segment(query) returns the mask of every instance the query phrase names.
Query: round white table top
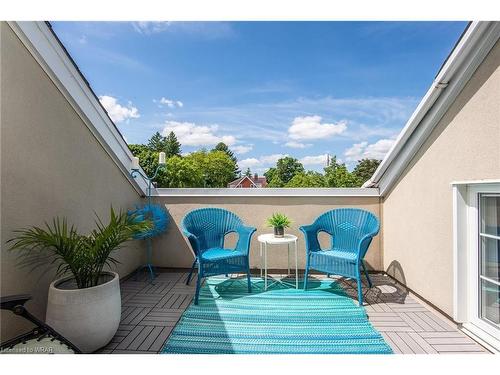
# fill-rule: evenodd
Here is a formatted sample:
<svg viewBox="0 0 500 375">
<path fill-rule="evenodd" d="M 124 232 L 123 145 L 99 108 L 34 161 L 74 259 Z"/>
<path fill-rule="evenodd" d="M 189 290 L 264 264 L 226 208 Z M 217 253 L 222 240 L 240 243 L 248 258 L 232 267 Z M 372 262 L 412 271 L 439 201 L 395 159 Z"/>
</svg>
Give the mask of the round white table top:
<svg viewBox="0 0 500 375">
<path fill-rule="evenodd" d="M 293 235 L 289 234 L 285 234 L 282 238 L 275 237 L 273 233 L 269 233 L 265 234 L 262 234 L 258 236 L 258 241 L 263 243 L 274 244 L 282 244 L 295 242 L 297 239 L 297 237 Z"/>
</svg>

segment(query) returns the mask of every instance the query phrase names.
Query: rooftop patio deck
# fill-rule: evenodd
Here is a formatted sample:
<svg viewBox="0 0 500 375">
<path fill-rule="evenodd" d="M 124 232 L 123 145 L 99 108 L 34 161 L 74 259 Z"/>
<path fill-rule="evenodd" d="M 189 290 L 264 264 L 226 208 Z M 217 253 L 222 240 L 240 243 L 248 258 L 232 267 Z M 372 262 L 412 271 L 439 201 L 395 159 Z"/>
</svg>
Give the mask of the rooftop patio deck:
<svg viewBox="0 0 500 375">
<path fill-rule="evenodd" d="M 460 331 L 454 323 L 434 309 L 420 301 L 402 286 L 389 277 L 381 274 L 371 275 L 374 286 L 370 289 L 364 286 L 365 304 L 370 322 L 384 337 L 395 353 L 411 354 L 480 353 L 489 353 L 484 348 Z M 140 275 L 136 281 L 133 276 L 126 278 L 122 283 L 122 315 L 119 330 L 111 342 L 99 353 L 120 353 L 124 354 L 141 353 L 158 353 L 182 314 L 191 302 L 194 294 L 194 281 L 188 287 L 185 283 L 188 274 L 187 270 L 162 270 L 153 283 L 149 283 L 145 274 Z M 356 285 L 351 280 L 339 279 L 340 283 L 348 294 L 356 299 Z M 314 274 L 310 277 L 322 278 L 327 276 Z"/>
</svg>

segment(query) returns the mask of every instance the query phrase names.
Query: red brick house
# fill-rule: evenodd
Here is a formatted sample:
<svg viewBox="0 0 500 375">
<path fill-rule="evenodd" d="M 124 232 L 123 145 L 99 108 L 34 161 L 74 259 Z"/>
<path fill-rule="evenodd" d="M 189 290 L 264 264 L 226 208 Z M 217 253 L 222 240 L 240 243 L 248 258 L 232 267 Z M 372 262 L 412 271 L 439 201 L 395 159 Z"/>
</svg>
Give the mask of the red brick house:
<svg viewBox="0 0 500 375">
<path fill-rule="evenodd" d="M 235 180 L 228 184 L 228 188 L 263 188 L 267 186 L 267 181 L 265 176 L 260 177 L 256 174 L 255 173 L 253 177 L 243 176 Z"/>
</svg>

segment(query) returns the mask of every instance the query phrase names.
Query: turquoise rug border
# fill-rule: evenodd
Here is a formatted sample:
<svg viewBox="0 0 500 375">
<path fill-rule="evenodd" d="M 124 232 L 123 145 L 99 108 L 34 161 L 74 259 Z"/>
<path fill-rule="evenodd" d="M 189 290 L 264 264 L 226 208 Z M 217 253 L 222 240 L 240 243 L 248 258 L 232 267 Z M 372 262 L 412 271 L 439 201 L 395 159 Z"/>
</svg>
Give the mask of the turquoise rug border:
<svg viewBox="0 0 500 375">
<path fill-rule="evenodd" d="M 247 293 L 246 278 L 233 278 L 211 277 L 206 279 L 200 291 L 199 305 L 190 304 L 184 312 L 161 350 L 161 354 L 392 354 L 393 352 L 380 333 L 369 322 L 365 308 L 358 306 L 356 301 L 347 295 L 341 286 L 332 279 L 320 280 L 310 280 L 307 291 L 302 290 L 303 280 L 299 280 L 299 289 L 295 290 L 295 279 L 287 279 L 285 284 L 275 283 L 265 292 L 263 278 L 252 278 L 252 294 Z"/>
</svg>

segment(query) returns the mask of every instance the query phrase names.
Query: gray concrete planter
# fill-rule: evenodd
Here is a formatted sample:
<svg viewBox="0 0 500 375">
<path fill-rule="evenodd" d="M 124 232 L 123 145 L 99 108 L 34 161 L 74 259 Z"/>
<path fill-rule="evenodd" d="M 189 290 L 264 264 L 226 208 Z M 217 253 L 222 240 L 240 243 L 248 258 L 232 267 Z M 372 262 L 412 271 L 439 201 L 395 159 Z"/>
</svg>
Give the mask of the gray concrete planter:
<svg viewBox="0 0 500 375">
<path fill-rule="evenodd" d="M 78 347 L 85 353 L 93 352 L 109 343 L 117 331 L 120 322 L 121 312 L 121 301 L 119 279 L 118 273 L 113 272 L 103 272 L 102 279 L 102 284 L 94 287 L 82 289 L 76 289 L 73 277 L 68 277 L 56 280 L 50 284 L 46 316 L 46 322 Z"/>
</svg>

